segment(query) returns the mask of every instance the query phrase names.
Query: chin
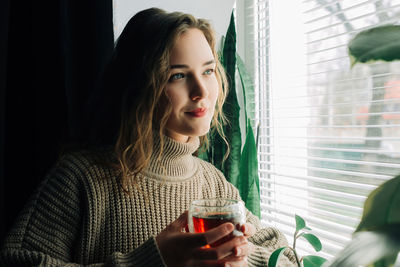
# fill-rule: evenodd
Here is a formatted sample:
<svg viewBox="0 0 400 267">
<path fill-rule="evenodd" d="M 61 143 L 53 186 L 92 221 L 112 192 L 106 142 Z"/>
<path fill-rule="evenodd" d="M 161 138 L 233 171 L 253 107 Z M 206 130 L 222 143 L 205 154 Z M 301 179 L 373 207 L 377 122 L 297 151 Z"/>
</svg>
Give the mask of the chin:
<svg viewBox="0 0 400 267">
<path fill-rule="evenodd" d="M 208 128 L 207 130 L 203 131 L 202 131 L 196 136 L 200 136 L 198 137 L 203 136 L 207 135 L 210 129 Z"/>
<path fill-rule="evenodd" d="M 201 129 L 196 131 L 189 134 L 187 135 L 194 137 L 200 137 L 205 135 L 209 132 L 210 128 L 208 126 L 207 128 Z"/>
</svg>

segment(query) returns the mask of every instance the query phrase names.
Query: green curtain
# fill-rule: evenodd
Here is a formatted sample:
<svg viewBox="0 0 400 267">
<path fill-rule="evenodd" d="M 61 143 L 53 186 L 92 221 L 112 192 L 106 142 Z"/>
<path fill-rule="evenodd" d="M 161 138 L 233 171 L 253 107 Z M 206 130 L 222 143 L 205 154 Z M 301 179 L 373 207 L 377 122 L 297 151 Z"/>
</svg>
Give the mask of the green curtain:
<svg viewBox="0 0 400 267">
<path fill-rule="evenodd" d="M 223 107 L 223 111 L 227 118 L 229 123 L 224 126 L 224 133 L 229 145 L 230 151 L 228 158 L 223 162 L 223 159 L 227 150 L 226 144 L 220 136 L 214 132 L 209 132 L 210 148 L 204 153 L 200 154 L 200 157 L 210 162 L 222 171 L 229 182 L 238 188 L 241 196 L 247 207 L 252 213 L 260 217 L 260 198 L 258 172 L 258 166 L 256 142 L 254 136 L 251 121 L 248 117 L 248 114 L 254 114 L 254 89 L 252 86 L 250 75 L 246 71 L 243 63 L 236 53 L 236 35 L 234 15 L 232 13 L 227 33 L 224 39 L 223 47 L 220 53 L 221 60 L 226 72 L 228 80 L 229 90 L 225 103 Z M 245 104 L 246 134 L 246 140 L 242 151 L 242 141 L 239 117 L 240 108 L 236 92 L 235 75 L 237 69 L 241 79 Z M 253 101 L 246 101 L 246 95 L 253 97 Z"/>
</svg>

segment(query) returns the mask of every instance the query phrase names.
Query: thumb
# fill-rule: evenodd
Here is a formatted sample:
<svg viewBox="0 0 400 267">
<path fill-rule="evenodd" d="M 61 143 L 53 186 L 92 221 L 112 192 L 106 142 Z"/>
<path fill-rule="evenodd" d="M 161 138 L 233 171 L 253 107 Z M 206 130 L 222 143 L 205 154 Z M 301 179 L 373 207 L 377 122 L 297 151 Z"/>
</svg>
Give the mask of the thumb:
<svg viewBox="0 0 400 267">
<path fill-rule="evenodd" d="M 170 229 L 171 230 L 180 231 L 187 226 L 188 222 L 188 211 L 183 212 L 178 218 L 169 225 Z"/>
</svg>

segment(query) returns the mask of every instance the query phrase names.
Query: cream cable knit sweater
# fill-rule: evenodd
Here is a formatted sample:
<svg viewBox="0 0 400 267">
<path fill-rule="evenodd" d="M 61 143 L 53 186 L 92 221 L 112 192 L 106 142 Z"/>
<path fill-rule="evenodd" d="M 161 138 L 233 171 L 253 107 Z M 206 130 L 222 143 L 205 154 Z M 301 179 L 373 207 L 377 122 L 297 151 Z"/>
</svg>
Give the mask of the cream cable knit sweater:
<svg viewBox="0 0 400 267">
<path fill-rule="evenodd" d="M 132 197 L 123 192 L 118 184 L 116 171 L 95 162 L 93 156 L 88 153 L 71 153 L 63 157 L 50 172 L 25 207 L 5 240 L 0 256 L 0 266 L 81 266 L 85 265 L 96 266 L 163 266 L 163 261 L 156 244 L 154 237 L 189 207 L 189 203 L 194 199 L 219 197 L 240 199 L 237 189 L 226 181 L 222 173 L 210 164 L 192 155 L 199 146 L 198 138 L 191 139 L 189 143 L 183 144 L 167 138 L 162 158 L 153 157 L 147 169 L 143 171 L 138 183 L 139 190 L 132 188 Z M 248 211 L 246 220 L 256 226 L 258 232 L 249 240 L 256 245 L 256 250 L 249 258 L 249 266 L 266 266 L 267 259 L 273 250 L 288 244 L 284 236 L 275 228 L 262 228 L 258 219 Z M 290 256 L 281 262 L 286 266 L 292 266 L 294 259 Z M 154 155 L 158 155 L 160 144 L 156 144 Z"/>
</svg>

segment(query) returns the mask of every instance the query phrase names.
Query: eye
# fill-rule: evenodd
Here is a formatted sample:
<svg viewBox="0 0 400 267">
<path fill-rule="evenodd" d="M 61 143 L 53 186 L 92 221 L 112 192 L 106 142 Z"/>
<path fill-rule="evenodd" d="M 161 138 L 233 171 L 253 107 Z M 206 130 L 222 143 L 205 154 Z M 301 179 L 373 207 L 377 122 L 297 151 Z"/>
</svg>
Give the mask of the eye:
<svg viewBox="0 0 400 267">
<path fill-rule="evenodd" d="M 182 79 L 186 76 L 182 73 L 176 73 L 172 75 L 171 76 L 169 80 L 170 82 L 175 81 L 181 79 Z"/>
<path fill-rule="evenodd" d="M 208 69 L 202 74 L 209 75 L 210 75 L 214 73 L 214 69 Z"/>
</svg>

